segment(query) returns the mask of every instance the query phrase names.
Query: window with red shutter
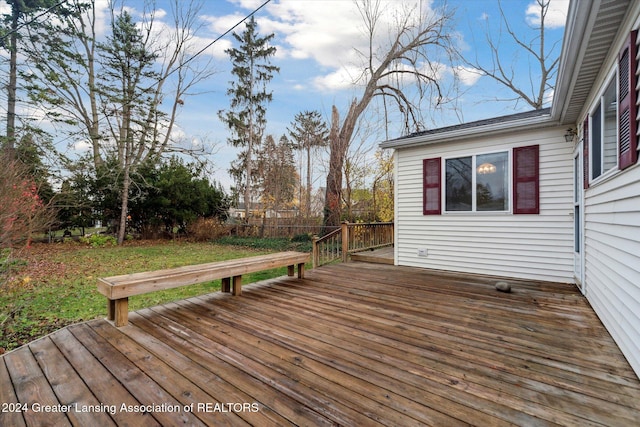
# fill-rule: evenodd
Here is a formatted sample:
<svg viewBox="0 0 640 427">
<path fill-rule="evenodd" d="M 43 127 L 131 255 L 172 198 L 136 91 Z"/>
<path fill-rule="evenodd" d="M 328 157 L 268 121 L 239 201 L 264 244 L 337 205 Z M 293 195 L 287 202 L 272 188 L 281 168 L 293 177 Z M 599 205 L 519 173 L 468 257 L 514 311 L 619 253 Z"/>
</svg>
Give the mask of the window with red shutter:
<svg viewBox="0 0 640 427">
<path fill-rule="evenodd" d="M 513 153 L 513 214 L 539 214 L 539 144 L 534 146 L 520 147 L 514 148 Z"/>
<path fill-rule="evenodd" d="M 423 215 L 441 215 L 441 158 L 423 159 Z"/>
<path fill-rule="evenodd" d="M 636 163 L 638 155 L 637 150 L 637 100 L 636 83 L 637 77 L 636 73 L 637 69 L 637 45 L 636 43 L 637 31 L 632 31 L 621 51 L 618 58 L 619 74 L 619 102 L 618 106 L 619 146 L 618 145 L 619 167 L 622 170 Z"/>
</svg>

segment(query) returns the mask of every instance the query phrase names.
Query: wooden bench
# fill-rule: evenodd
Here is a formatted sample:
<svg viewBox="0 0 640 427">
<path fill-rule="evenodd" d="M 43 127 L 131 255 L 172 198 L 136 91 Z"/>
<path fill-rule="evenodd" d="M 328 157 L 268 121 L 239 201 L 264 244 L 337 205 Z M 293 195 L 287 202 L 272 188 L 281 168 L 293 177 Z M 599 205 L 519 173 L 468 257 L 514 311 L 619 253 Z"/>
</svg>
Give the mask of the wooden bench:
<svg viewBox="0 0 640 427">
<path fill-rule="evenodd" d="M 241 279 L 243 274 L 261 271 L 286 266 L 288 267 L 288 275 L 293 276 L 297 264 L 299 278 L 304 278 L 304 264 L 310 260 L 310 254 L 297 252 L 283 252 L 271 254 L 175 268 L 130 274 L 98 279 L 98 290 L 108 298 L 108 319 L 114 322 L 115 326 L 125 326 L 128 322 L 128 297 L 188 285 L 206 282 L 222 278 L 222 292 L 233 292 L 234 297 L 241 295 Z"/>
</svg>

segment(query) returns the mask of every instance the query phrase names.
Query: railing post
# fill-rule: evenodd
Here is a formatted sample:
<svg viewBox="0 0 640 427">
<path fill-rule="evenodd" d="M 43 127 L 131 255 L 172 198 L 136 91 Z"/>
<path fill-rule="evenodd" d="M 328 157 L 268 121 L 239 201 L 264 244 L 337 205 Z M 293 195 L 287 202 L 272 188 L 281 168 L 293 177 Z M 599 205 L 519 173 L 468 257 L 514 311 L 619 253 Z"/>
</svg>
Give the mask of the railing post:
<svg viewBox="0 0 640 427">
<path fill-rule="evenodd" d="M 316 268 L 319 264 L 319 251 L 318 244 L 319 236 L 317 235 L 313 235 L 312 242 L 312 264 L 313 268 Z"/>
<path fill-rule="evenodd" d="M 348 221 L 344 221 L 341 225 L 342 250 L 342 262 L 347 262 L 348 260 L 349 244 L 349 225 Z"/>
</svg>

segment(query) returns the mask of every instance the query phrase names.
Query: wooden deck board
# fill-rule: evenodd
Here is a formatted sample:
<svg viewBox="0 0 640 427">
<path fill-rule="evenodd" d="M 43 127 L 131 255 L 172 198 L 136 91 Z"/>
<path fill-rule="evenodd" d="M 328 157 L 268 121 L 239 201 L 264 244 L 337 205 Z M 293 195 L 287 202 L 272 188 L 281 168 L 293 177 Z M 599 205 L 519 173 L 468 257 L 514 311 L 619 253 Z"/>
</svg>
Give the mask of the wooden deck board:
<svg viewBox="0 0 640 427">
<path fill-rule="evenodd" d="M 0 357 L 0 403 L 75 405 L 105 409 L 92 412 L 0 412 L 0 425 L 156 425 L 368 425 L 406 426 L 421 425 L 540 425 L 623 426 L 640 424 L 640 382 L 584 298 L 570 285 L 512 279 L 512 294 L 495 292 L 495 277 L 459 275 L 385 265 L 350 263 L 331 265 L 309 271 L 301 281 L 283 277 L 247 286 L 239 299 L 219 292 L 131 313 L 129 325 L 118 329 L 104 319 L 71 326 Z M 176 411 L 122 412 L 121 406 L 162 405 L 183 408 Z M 233 403 L 247 405 L 252 410 L 233 410 Z"/>
</svg>

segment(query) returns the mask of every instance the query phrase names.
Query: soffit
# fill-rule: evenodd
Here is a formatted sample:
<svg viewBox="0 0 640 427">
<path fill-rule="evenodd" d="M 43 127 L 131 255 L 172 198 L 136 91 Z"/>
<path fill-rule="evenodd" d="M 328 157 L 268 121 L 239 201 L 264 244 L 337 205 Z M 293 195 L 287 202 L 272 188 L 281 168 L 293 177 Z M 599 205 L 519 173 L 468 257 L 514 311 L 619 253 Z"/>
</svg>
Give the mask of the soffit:
<svg viewBox="0 0 640 427">
<path fill-rule="evenodd" d="M 582 60 L 576 64 L 573 78 L 574 84 L 564 105 L 561 123 L 576 123 L 600 72 L 604 61 L 608 56 L 613 45 L 618 31 L 625 17 L 630 2 L 626 0 L 603 0 L 600 5 L 594 18 L 593 26 L 588 39 Z M 562 70 L 568 73 L 569 70 Z"/>
</svg>

